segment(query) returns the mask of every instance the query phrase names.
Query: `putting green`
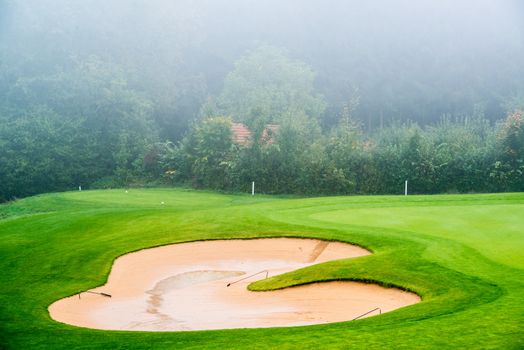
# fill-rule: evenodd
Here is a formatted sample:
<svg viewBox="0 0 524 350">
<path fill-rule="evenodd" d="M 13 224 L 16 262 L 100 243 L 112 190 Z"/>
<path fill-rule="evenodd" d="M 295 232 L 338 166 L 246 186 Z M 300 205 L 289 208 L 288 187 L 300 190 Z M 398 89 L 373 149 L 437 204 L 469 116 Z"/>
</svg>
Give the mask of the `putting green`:
<svg viewBox="0 0 524 350">
<path fill-rule="evenodd" d="M 524 194 L 346 197 L 295 199 L 264 196 L 230 195 L 173 189 L 86 191 L 42 195 L 0 206 L 0 262 L 2 290 L 0 294 L 0 348 L 17 349 L 200 348 L 368 348 L 492 348 L 515 349 L 524 347 L 524 307 L 521 300 L 524 287 L 523 253 L 524 243 Z M 250 284 L 251 290 L 269 290 L 319 281 L 344 280 L 367 281 L 414 291 L 423 297 L 422 302 L 378 316 L 356 321 L 301 327 L 178 332 L 135 332 L 94 330 L 66 325 L 53 321 L 46 308 L 54 301 L 105 283 L 115 258 L 131 251 L 172 243 L 210 239 L 272 237 L 280 236 L 317 238 L 357 244 L 372 251 L 372 255 L 317 264 Z"/>
<path fill-rule="evenodd" d="M 333 211 L 312 215 L 313 218 L 332 222 L 373 227 L 378 227 L 409 231 L 415 235 L 423 229 L 422 233 L 438 237 L 444 237 L 470 246 L 491 259 L 518 268 L 524 268 L 524 255 L 522 251 L 523 228 L 524 205 L 513 204 L 515 205 L 499 205 L 495 206 L 483 205 L 432 207 L 392 207 L 385 210 L 381 208 L 349 209 Z M 489 231 L 488 235 L 482 234 Z"/>
</svg>

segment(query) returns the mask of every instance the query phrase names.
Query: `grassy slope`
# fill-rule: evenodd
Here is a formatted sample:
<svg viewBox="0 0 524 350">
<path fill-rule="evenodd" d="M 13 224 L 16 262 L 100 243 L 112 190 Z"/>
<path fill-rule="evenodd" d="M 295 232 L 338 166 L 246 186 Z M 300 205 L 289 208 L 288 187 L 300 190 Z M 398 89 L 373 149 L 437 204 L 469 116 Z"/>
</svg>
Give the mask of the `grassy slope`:
<svg viewBox="0 0 524 350">
<path fill-rule="evenodd" d="M 79 348 L 122 349 L 145 348 L 307 348 L 385 348 L 524 348 L 524 310 L 522 296 L 524 289 L 524 233 L 524 194 L 387 197 L 342 197 L 299 199 L 222 195 L 212 193 L 158 189 L 154 190 L 133 190 L 126 194 L 123 190 L 74 192 L 37 196 L 0 207 L 0 265 L 2 290 L 0 294 L 0 344 L 13 349 L 41 348 L 64 349 Z M 371 256 L 325 263 L 253 284 L 252 289 L 270 289 L 321 280 L 338 279 L 372 280 L 417 291 L 425 299 L 422 303 L 369 319 L 328 325 L 288 328 L 168 333 L 126 332 L 106 332 L 73 327 L 53 322 L 47 314 L 47 306 L 56 299 L 102 284 L 107 276 L 113 259 L 126 252 L 156 245 L 189 240 L 238 237 L 287 236 L 315 237 L 352 242 L 368 247 L 375 253 Z"/>
</svg>

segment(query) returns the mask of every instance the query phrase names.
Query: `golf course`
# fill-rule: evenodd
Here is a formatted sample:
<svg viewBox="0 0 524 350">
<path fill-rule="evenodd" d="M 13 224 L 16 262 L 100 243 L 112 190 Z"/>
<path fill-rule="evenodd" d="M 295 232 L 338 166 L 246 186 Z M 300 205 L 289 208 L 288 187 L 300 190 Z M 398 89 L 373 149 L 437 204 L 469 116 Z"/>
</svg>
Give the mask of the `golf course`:
<svg viewBox="0 0 524 350">
<path fill-rule="evenodd" d="M 520 349 L 524 347 L 524 193 L 412 196 L 350 196 L 307 198 L 219 193 L 181 189 L 158 188 L 98 190 L 44 194 L 0 205 L 0 272 L 0 349 L 212 349 L 279 348 L 357 349 L 410 348 L 439 349 Z M 49 306 L 58 300 L 105 285 L 115 260 L 129 253 L 176 243 L 212 240 L 275 238 L 281 237 L 317 239 L 351 244 L 369 251 L 366 255 L 323 261 L 267 278 L 254 279 L 246 285 L 252 294 L 318 283 L 348 281 L 373 284 L 417 294 L 422 301 L 379 315 L 360 319 L 306 326 L 159 332 L 91 329 L 57 322 L 50 316 Z"/>
</svg>

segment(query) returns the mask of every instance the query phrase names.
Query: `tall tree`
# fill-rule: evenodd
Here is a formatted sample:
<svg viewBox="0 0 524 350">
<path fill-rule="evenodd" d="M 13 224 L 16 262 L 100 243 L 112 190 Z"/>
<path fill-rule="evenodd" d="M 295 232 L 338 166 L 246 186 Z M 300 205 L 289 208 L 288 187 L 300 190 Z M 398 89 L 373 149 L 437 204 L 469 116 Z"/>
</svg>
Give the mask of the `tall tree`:
<svg viewBox="0 0 524 350">
<path fill-rule="evenodd" d="M 325 108 L 324 98 L 314 92 L 314 84 L 315 74 L 311 68 L 302 62 L 288 58 L 283 50 L 268 46 L 262 46 L 250 52 L 236 62 L 234 70 L 227 75 L 222 92 L 219 97 L 218 104 L 225 114 L 232 116 L 237 121 L 241 121 L 252 126 L 256 120 L 268 123 L 279 123 L 284 119 L 297 115 L 304 114 L 310 117 L 317 118 L 322 114 Z"/>
</svg>

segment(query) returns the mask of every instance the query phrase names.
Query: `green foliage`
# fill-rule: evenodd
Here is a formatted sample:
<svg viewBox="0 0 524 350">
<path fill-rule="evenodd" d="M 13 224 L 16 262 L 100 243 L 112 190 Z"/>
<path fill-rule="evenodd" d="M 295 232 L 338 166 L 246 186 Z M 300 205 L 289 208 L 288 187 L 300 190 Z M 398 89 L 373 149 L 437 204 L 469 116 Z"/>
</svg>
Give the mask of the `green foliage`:
<svg viewBox="0 0 524 350">
<path fill-rule="evenodd" d="M 83 139 L 80 134 L 81 128 L 79 122 L 74 120 L 65 120 L 49 109 L 36 107 L 17 117 L 0 116 L 0 200 L 7 200 L 14 197 L 22 197 L 40 192 L 43 187 L 53 192 L 74 185 L 82 184 L 86 177 L 82 169 L 77 167 L 81 163 L 76 156 L 74 149 L 80 145 Z"/>
<path fill-rule="evenodd" d="M 129 89 L 122 70 L 91 55 L 86 60 L 74 61 L 67 71 L 59 71 L 50 75 L 19 77 L 8 90 L 0 119 L 0 137 L 2 172 L 0 190 L 0 200 L 42 192 L 76 188 L 80 185 L 87 187 L 93 182 L 102 178 L 111 178 L 112 186 L 128 185 L 135 177 L 140 175 L 142 158 L 148 145 L 156 140 L 156 132 L 151 119 L 151 102 Z"/>
<path fill-rule="evenodd" d="M 361 99 L 354 89 L 350 99 L 342 104 L 341 112 L 333 115 L 334 127 L 319 119 L 326 107 L 323 97 L 315 92 L 315 72 L 305 63 L 289 58 L 283 50 L 269 46 L 260 46 L 241 58 L 227 77 L 218 98 L 209 95 L 206 103 L 201 99 L 202 81 L 199 77 L 188 78 L 186 87 L 198 101 L 201 117 L 179 142 L 164 138 L 159 143 L 159 135 L 182 134 L 183 128 L 177 112 L 186 102 L 178 88 L 171 86 L 169 77 L 149 71 L 159 68 L 149 67 L 145 73 L 132 64 L 119 64 L 105 56 L 85 55 L 64 58 L 55 66 L 45 65 L 34 71 L 22 69 L 24 64 L 34 65 L 40 59 L 35 57 L 13 63 L 13 56 L 4 54 L 9 60 L 1 60 L 0 87 L 0 202 L 41 192 L 78 188 L 108 188 L 150 183 L 182 184 L 196 187 L 235 191 L 248 191 L 253 180 L 257 183 L 257 191 L 265 193 L 322 194 L 390 194 L 402 192 L 404 180 L 408 180 L 410 193 L 524 191 L 524 164 L 522 112 L 509 113 L 506 121 L 495 128 L 489 123 L 478 104 L 471 116 L 456 118 L 445 116 L 436 124 L 392 123 L 372 132 L 364 133 L 362 123 L 355 118 Z M 230 119 L 216 116 L 220 111 L 247 124 L 252 134 L 249 145 L 233 145 Z M 137 89 L 137 79 L 151 73 L 155 84 Z M 277 124 L 268 129 L 268 123 Z"/>
<path fill-rule="evenodd" d="M 325 103 L 322 97 L 314 93 L 314 81 L 315 75 L 310 67 L 299 61 L 289 59 L 281 49 L 268 46 L 263 46 L 252 51 L 237 62 L 233 71 L 225 78 L 224 87 L 219 98 L 219 105 L 225 114 L 232 116 L 235 120 L 245 122 L 248 126 L 253 127 L 255 122 L 270 123 L 280 123 L 287 117 L 304 114 L 310 117 L 319 118 L 325 109 Z"/>
<path fill-rule="evenodd" d="M 219 189 L 223 188 L 227 186 L 227 170 L 230 166 L 229 162 L 233 148 L 232 129 L 231 130 L 232 123 L 230 118 L 222 117 L 212 117 L 204 120 L 199 124 L 195 124 L 193 128 L 177 147 L 170 146 L 167 150 L 167 154 L 164 159 L 164 167 L 166 171 L 175 171 L 180 174 L 179 179 L 184 180 L 190 180 L 192 185 L 196 187 L 201 187 Z"/>
<path fill-rule="evenodd" d="M 498 134 L 497 145 L 498 156 L 497 161 L 493 164 L 493 168 L 490 175 L 497 181 L 499 188 L 515 191 L 524 191 L 524 121 L 523 112 L 519 111 L 515 111 L 509 115 L 502 125 L 500 125 Z"/>
<path fill-rule="evenodd" d="M 318 125 L 315 120 L 303 115 L 298 115 L 293 119 L 286 119 L 280 126 L 274 138 L 274 142 L 268 150 L 267 160 L 269 168 L 269 178 L 264 180 L 260 181 L 263 185 L 259 187 L 262 192 L 277 193 L 302 193 L 306 192 L 303 182 L 303 177 L 307 176 L 304 171 L 308 161 L 308 149 L 320 135 Z M 255 181 L 259 180 L 259 175 L 254 173 Z"/>
<path fill-rule="evenodd" d="M 524 159 L 524 113 L 521 111 L 517 111 L 509 114 L 502 126 L 499 135 L 499 140 L 503 158 L 509 162 L 515 162 Z"/>
<path fill-rule="evenodd" d="M 302 114 L 283 119 L 268 143 L 261 137 L 263 129 L 259 128 L 247 145 L 232 147 L 225 125 L 220 132 L 209 134 L 229 140 L 224 145 L 212 137 L 213 142 L 203 142 L 205 133 L 210 133 L 207 121 L 195 127 L 194 131 L 176 149 L 179 165 L 175 166 L 178 172 L 177 180 L 192 179 L 195 186 L 240 191 L 248 191 L 253 180 L 257 183 L 257 191 L 264 193 L 327 194 L 368 194 L 403 193 L 404 181 L 408 179 L 409 193 L 420 194 L 452 192 L 521 191 L 523 184 L 523 146 L 522 119 L 519 113 L 509 115 L 507 121 L 499 127 L 498 133 L 482 115 L 460 118 L 443 117 L 439 123 L 422 128 L 415 124 L 394 124 L 366 137 L 347 111 L 340 116 L 340 126 L 323 135 L 317 121 Z"/>
</svg>

